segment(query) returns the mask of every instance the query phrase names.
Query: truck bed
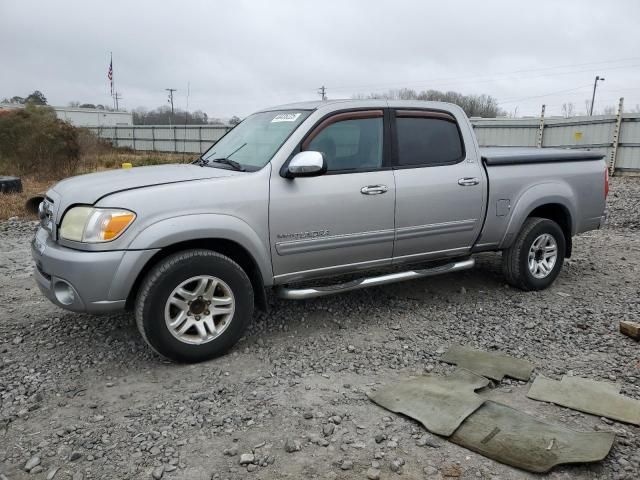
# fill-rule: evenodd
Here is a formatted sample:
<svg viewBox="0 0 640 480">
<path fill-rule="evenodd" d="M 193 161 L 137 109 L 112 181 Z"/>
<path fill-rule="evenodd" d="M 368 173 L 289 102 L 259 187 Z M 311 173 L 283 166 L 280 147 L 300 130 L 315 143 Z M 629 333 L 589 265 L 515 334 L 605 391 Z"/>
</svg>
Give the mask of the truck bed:
<svg viewBox="0 0 640 480">
<path fill-rule="evenodd" d="M 594 151 L 577 149 L 543 148 L 525 147 L 485 147 L 480 149 L 481 156 L 486 165 L 494 166 L 558 162 L 591 161 L 603 159 L 605 155 Z"/>
</svg>

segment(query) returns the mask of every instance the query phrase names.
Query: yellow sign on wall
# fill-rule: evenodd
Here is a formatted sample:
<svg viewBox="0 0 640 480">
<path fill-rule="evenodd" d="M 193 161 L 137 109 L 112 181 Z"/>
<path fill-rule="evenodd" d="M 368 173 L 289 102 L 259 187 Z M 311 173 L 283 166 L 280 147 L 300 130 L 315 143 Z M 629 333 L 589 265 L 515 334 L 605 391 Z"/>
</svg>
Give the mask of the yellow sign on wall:
<svg viewBox="0 0 640 480">
<path fill-rule="evenodd" d="M 574 139 L 577 141 L 582 139 L 583 135 L 583 133 L 579 131 L 575 131 L 577 132 L 574 132 Z"/>
</svg>

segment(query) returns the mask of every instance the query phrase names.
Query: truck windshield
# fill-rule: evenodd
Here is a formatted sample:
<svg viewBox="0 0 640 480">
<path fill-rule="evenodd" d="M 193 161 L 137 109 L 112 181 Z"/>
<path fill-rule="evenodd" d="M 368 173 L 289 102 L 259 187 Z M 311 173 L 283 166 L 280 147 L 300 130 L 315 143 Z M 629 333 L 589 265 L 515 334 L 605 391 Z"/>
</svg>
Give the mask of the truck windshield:
<svg viewBox="0 0 640 480">
<path fill-rule="evenodd" d="M 201 156 L 200 163 L 204 165 L 226 168 L 233 168 L 237 170 L 254 171 L 258 170 L 265 166 L 288 137 L 309 115 L 310 111 L 285 110 L 257 113 L 249 116 L 230 131 Z"/>
</svg>

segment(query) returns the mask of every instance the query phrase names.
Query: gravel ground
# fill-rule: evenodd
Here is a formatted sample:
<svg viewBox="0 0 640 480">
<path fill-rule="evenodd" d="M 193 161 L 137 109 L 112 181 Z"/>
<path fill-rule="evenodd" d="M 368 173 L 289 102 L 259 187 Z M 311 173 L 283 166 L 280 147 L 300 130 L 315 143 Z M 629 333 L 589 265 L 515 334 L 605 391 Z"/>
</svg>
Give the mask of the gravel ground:
<svg viewBox="0 0 640 480">
<path fill-rule="evenodd" d="M 232 352 L 223 358 L 192 366 L 171 364 L 152 354 L 139 337 L 130 314 L 98 317 L 64 312 L 43 299 L 34 284 L 28 246 L 34 223 L 14 221 L 0 223 L 0 479 L 94 479 L 103 478 L 228 479 L 375 478 L 414 478 L 489 478 L 512 479 L 540 477 L 500 464 L 424 432 L 417 423 L 379 408 L 367 399 L 366 392 L 394 380 L 426 372 L 447 373 L 454 368 L 438 361 L 448 345 L 459 344 L 498 350 L 533 361 L 537 372 L 558 379 L 565 373 L 620 383 L 623 393 L 640 400 L 640 344 L 618 333 L 619 319 L 640 321 L 640 179 L 613 179 L 610 199 L 611 221 L 608 228 L 577 237 L 573 256 L 552 289 L 527 294 L 507 287 L 501 276 L 498 255 L 481 255 L 476 270 L 302 302 L 276 301 L 270 314 L 260 317 Z M 546 478 L 640 478 L 640 429 L 525 398 L 528 385 L 507 379 L 485 394 L 543 419 L 585 431 L 614 430 L 618 435 L 611 453 L 602 463 L 557 467 Z"/>
</svg>

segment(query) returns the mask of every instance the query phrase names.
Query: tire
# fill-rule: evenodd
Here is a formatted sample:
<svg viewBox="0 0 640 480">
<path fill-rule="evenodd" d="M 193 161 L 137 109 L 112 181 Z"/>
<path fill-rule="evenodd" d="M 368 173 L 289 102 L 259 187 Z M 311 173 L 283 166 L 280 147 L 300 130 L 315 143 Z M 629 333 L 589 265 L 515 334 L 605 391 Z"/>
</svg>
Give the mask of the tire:
<svg viewBox="0 0 640 480">
<path fill-rule="evenodd" d="M 552 284 L 561 271 L 564 262 L 566 247 L 566 239 L 560 226 L 555 222 L 546 218 L 531 217 L 526 220 L 512 246 L 503 252 L 503 271 L 507 281 L 511 285 L 525 291 L 540 290 L 547 288 Z M 542 258 L 545 254 L 550 256 L 554 241 L 556 254 L 554 262 L 548 261 Z M 530 255 L 532 251 L 535 264 L 530 268 Z M 539 248 L 534 248 L 534 244 L 537 240 Z M 552 262 L 552 268 L 548 269 Z M 532 271 L 532 268 L 538 272 Z"/>
<path fill-rule="evenodd" d="M 223 354 L 239 340 L 253 316 L 254 298 L 252 285 L 245 271 L 230 258 L 209 250 L 195 249 L 176 253 L 162 260 L 149 271 L 142 283 L 136 299 L 135 308 L 136 323 L 143 338 L 152 349 L 161 355 L 177 362 L 194 363 L 211 359 Z M 182 333 L 178 331 L 187 327 L 189 320 L 193 324 Z M 173 329 L 168 325 L 173 322 L 178 323 Z M 215 311 L 232 312 L 215 315 Z M 201 286 L 205 291 L 199 290 Z"/>
<path fill-rule="evenodd" d="M 22 184 L 21 179 L 17 177 L 7 176 L 0 176 L 0 193 L 18 193 L 22 192 Z"/>
</svg>

